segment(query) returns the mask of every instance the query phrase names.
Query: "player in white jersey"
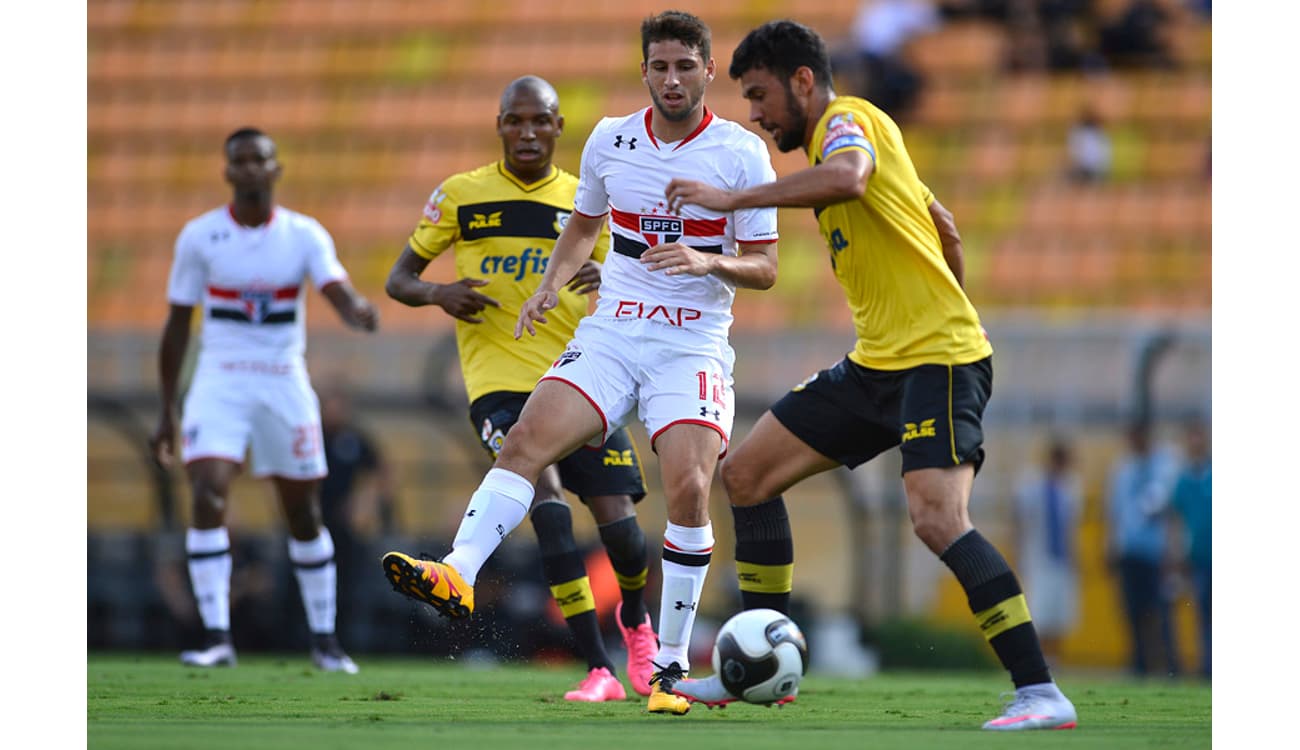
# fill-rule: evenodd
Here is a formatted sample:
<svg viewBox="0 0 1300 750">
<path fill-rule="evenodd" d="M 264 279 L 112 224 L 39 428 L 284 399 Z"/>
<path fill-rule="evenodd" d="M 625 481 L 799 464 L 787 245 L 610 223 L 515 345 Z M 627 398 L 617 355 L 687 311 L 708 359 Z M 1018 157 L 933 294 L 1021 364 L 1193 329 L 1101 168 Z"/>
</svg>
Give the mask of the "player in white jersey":
<svg viewBox="0 0 1300 750">
<path fill-rule="evenodd" d="M 527 514 L 540 470 L 581 446 L 598 444 L 639 414 L 659 457 L 668 518 L 664 539 L 658 649 L 648 711 L 684 715 L 690 704 L 671 689 L 688 671 L 690 637 L 714 542 L 707 505 L 715 467 L 728 442 L 733 418 L 732 351 L 728 341 L 734 287 L 767 289 L 776 281 L 776 213 L 772 208 L 722 213 L 693 209 L 677 214 L 667 212 L 664 195 L 670 177 L 684 173 L 732 189 L 772 181 L 775 176 L 761 138 L 707 111 L 702 94 L 715 73 L 708 28 L 694 15 L 670 10 L 642 22 L 643 74 L 653 105 L 630 116 L 601 120 L 584 147 L 574 211 L 557 241 L 537 291 L 521 308 L 514 335 L 533 334 L 558 301 L 558 291 L 589 257 L 608 216 L 613 236 L 612 250 L 605 260 L 597 312 L 581 321 L 569 346 L 532 392 L 492 467 L 472 497 L 450 551 L 441 561 L 418 560 L 392 551 L 383 560 L 385 572 L 412 596 L 453 617 L 466 617 L 473 609 L 473 583 L 487 558 Z"/>
<path fill-rule="evenodd" d="M 229 487 L 251 447 L 253 476 L 272 478 L 290 530 L 289 553 L 307 614 L 313 662 L 322 670 L 355 673 L 358 668 L 342 649 L 335 634 L 336 574 L 332 539 L 321 521 L 318 484 L 327 471 L 321 439 L 319 405 L 306 370 L 304 325 L 306 284 L 315 284 L 348 326 L 373 332 L 378 323 L 377 309 L 351 287 L 328 232 L 314 219 L 274 204 L 273 188 L 282 171 L 273 141 L 258 129 L 246 128 L 233 132 L 225 141 L 225 178 L 233 190 L 233 202 L 189 221 L 178 236 L 168 287 L 170 310 L 161 339 L 159 361 L 163 413 L 150 444 L 163 465 L 170 464 L 175 445 L 179 371 L 190 339 L 192 311 L 201 308 L 202 328 L 197 363 L 182 412 L 181 453 L 192 489 L 192 519 L 186 537 L 189 574 L 207 636 L 203 648 L 181 652 L 181 662 L 193 666 L 234 666 L 236 659 L 230 632 L 231 550 L 225 519 Z"/>
</svg>

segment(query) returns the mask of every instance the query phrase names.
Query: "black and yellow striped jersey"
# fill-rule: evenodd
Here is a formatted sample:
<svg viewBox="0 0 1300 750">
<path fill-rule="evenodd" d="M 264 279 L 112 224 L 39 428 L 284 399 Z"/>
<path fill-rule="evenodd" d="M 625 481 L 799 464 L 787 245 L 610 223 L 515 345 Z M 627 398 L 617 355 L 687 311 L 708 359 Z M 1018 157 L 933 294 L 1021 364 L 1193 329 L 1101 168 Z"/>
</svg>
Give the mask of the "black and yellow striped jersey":
<svg viewBox="0 0 1300 750">
<path fill-rule="evenodd" d="M 833 100 L 818 122 L 808 152 L 813 166 L 846 149 L 861 149 L 873 159 L 874 167 L 863 196 L 816 210 L 819 228 L 829 248 L 832 267 L 852 311 L 857 341 L 849 357 L 862 366 L 884 370 L 900 370 L 924 364 L 965 364 L 979 360 L 993 353 L 976 311 L 944 260 L 940 238 L 928 208 L 935 197 L 918 177 L 897 125 L 888 115 L 864 99 L 843 95 Z"/>
<path fill-rule="evenodd" d="M 548 323 L 536 326 L 536 337 L 526 334 L 516 341 L 514 329 L 522 303 L 536 291 L 558 237 L 572 211 L 577 177 L 553 165 L 549 176 L 531 184 L 521 182 L 499 161 L 448 177 L 431 195 L 421 220 L 407 241 L 414 253 L 431 260 L 453 246 L 457 278 L 478 278 L 490 282 L 476 290 L 500 302 L 500 308 L 488 306 L 479 315 L 484 322 L 477 324 L 456 320 L 456 334 L 463 376 L 470 402 L 487 393 L 502 391 L 529 392 L 562 351 L 588 308 L 588 298 L 562 288 L 558 307 L 547 313 Z M 610 244 L 607 225 L 597 241 L 592 258 L 602 262 Z"/>
</svg>

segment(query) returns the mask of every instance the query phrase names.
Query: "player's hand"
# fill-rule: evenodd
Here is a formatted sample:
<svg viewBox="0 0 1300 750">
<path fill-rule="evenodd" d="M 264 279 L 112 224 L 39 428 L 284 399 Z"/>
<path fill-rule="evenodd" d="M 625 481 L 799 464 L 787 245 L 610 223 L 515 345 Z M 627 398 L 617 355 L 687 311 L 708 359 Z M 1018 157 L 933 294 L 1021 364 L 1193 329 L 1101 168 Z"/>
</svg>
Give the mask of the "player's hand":
<svg viewBox="0 0 1300 750">
<path fill-rule="evenodd" d="M 500 308 L 499 302 L 475 290 L 476 287 L 482 287 L 489 283 L 486 279 L 462 278 L 453 283 L 442 285 L 437 288 L 433 302 L 443 308 L 447 313 L 464 322 L 476 324 L 481 323 L 483 319 L 477 315 L 488 306 Z"/>
<path fill-rule="evenodd" d="M 679 242 L 660 244 L 650 248 L 642 254 L 640 261 L 651 271 L 663 270 L 667 275 L 681 275 L 704 276 L 710 273 L 713 267 L 715 255 L 697 251 Z"/>
<path fill-rule="evenodd" d="M 376 330 L 379 322 L 379 313 L 377 307 L 366 298 L 358 296 L 353 301 L 349 321 L 352 326 L 369 332 Z"/>
<path fill-rule="evenodd" d="M 545 312 L 556 307 L 559 301 L 558 294 L 550 291 L 539 291 L 525 301 L 521 308 L 514 332 L 515 339 L 519 339 L 525 329 L 530 335 L 537 336 L 533 323 L 548 323 Z"/>
<path fill-rule="evenodd" d="M 582 266 L 566 287 L 578 294 L 591 294 L 598 290 L 601 280 L 601 263 L 588 259 Z"/>
<path fill-rule="evenodd" d="M 173 459 L 175 436 L 175 419 L 170 411 L 165 411 L 160 417 L 158 425 L 149 439 L 149 445 L 154 458 L 162 467 L 170 467 Z"/>
<path fill-rule="evenodd" d="M 712 210 L 726 212 L 734 210 L 733 201 L 731 193 L 699 181 L 675 178 L 669 184 L 665 192 L 669 212 L 676 214 L 687 204 L 695 205 Z"/>
</svg>

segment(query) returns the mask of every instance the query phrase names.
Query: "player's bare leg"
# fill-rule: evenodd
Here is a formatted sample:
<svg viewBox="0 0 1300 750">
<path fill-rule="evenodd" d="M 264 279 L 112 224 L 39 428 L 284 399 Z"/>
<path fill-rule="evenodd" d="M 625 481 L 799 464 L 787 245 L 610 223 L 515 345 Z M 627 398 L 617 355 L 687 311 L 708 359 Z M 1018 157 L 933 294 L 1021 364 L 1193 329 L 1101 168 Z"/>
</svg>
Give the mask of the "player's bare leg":
<svg viewBox="0 0 1300 750">
<path fill-rule="evenodd" d="M 660 613 L 659 648 L 654 661 L 656 671 L 649 681 L 654 685 L 648 700 L 647 710 L 654 713 L 685 714 L 690 708 L 689 701 L 673 692 L 675 685 L 686 676 L 690 667 L 688 648 L 701 594 L 710 563 L 714 539 L 708 512 L 708 504 L 713 475 L 722 445 L 722 436 L 711 428 L 691 423 L 676 423 L 657 436 L 654 447 L 659 456 L 667 510 L 667 526 L 664 536 Z"/>
<path fill-rule="evenodd" d="M 337 574 L 332 537 L 323 525 L 319 499 L 319 479 L 292 479 L 278 476 L 273 479 L 290 533 L 288 544 L 289 556 L 299 587 L 312 639 L 311 652 L 313 663 L 322 670 L 354 674 L 359 668 L 342 648 L 336 633 L 337 601 Z"/>
<path fill-rule="evenodd" d="M 1051 678 L 1020 584 L 1002 554 L 970 524 L 968 505 L 975 469 L 969 462 L 955 467 L 918 469 L 903 474 L 910 518 L 916 534 L 953 572 L 966 593 L 976 621 L 1016 686 L 1015 696 L 998 717 L 983 724 L 984 729 L 1003 731 L 1073 728 L 1077 722 L 1077 712 Z"/>
<path fill-rule="evenodd" d="M 543 379 L 532 392 L 517 421 L 507 435 L 495 464 L 472 496 L 453 543 L 453 550 L 440 561 L 420 560 L 396 551 L 388 552 L 381 561 L 385 574 L 396 591 L 433 607 L 443 615 L 453 618 L 468 617 L 474 609 L 473 586 L 481 567 L 509 533 L 521 523 L 532 506 L 535 482 L 543 470 L 604 431 L 604 421 L 583 395 L 567 384 Z"/>
<path fill-rule="evenodd" d="M 199 649 L 181 651 L 180 658 L 185 665 L 203 667 L 236 665 L 236 657 L 230 630 L 230 584 L 232 568 L 231 546 L 225 519 L 231 482 L 240 470 L 239 464 L 225 459 L 207 458 L 193 461 L 186 466 L 191 489 L 191 525 L 186 534 L 186 550 L 191 584 L 205 630 L 204 643 Z"/>
</svg>

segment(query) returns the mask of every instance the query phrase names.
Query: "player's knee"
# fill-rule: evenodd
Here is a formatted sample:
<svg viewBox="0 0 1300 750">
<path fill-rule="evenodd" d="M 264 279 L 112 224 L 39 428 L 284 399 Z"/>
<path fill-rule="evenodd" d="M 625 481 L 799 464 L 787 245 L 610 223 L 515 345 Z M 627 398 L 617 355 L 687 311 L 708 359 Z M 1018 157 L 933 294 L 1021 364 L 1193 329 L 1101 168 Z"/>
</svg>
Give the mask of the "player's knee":
<svg viewBox="0 0 1300 750">
<path fill-rule="evenodd" d="M 943 550 L 966 530 L 962 514 L 948 504 L 940 502 L 909 502 L 909 511 L 915 535 L 932 550 Z"/>
<path fill-rule="evenodd" d="M 227 507 L 227 495 L 228 489 L 225 484 L 206 477 L 196 477 L 191 483 L 193 505 L 196 517 L 223 517 Z"/>
<path fill-rule="evenodd" d="M 711 482 L 709 477 L 702 471 L 685 471 L 677 474 L 670 479 L 666 479 L 664 491 L 676 497 L 685 499 L 689 498 L 707 499 Z"/>
<path fill-rule="evenodd" d="M 748 506 L 756 504 L 767 498 L 761 496 L 758 473 L 753 466 L 738 462 L 729 457 L 722 461 L 719 473 L 731 504 L 738 506 Z"/>
</svg>

